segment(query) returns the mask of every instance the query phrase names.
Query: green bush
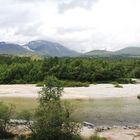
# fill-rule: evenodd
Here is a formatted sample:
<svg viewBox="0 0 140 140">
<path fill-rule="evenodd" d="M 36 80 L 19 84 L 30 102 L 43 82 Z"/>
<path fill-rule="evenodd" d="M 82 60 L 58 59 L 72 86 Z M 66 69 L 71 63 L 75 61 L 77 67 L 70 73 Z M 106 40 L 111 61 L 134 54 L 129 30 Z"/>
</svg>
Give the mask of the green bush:
<svg viewBox="0 0 140 140">
<path fill-rule="evenodd" d="M 113 82 L 111 83 L 115 86 L 114 87 L 118 88 L 122 88 L 124 87 L 117 82 Z"/>
<path fill-rule="evenodd" d="M 116 81 L 119 83 L 124 84 L 130 84 L 128 83 L 134 84 L 136 82 L 134 81 L 130 78 L 120 78 Z"/>
<path fill-rule="evenodd" d="M 62 85 L 65 87 L 89 87 L 89 83 L 87 82 L 82 82 L 68 81 L 61 81 Z"/>
<path fill-rule="evenodd" d="M 60 98 L 63 91 L 63 87 L 61 82 L 55 77 L 54 76 L 51 76 L 47 77 L 45 82 L 48 83 L 41 89 L 43 90 L 39 92 L 39 105 L 35 113 L 35 120 L 33 123 L 32 128 L 33 132 L 31 136 L 31 139 L 36 140 L 80 140 L 79 129 L 80 131 L 81 125 L 72 119 L 71 118 L 71 112 L 70 108 L 66 104 L 62 104 L 61 99 L 62 98 Z M 27 114 L 26 116 L 28 117 L 28 112 L 23 114 Z"/>
</svg>

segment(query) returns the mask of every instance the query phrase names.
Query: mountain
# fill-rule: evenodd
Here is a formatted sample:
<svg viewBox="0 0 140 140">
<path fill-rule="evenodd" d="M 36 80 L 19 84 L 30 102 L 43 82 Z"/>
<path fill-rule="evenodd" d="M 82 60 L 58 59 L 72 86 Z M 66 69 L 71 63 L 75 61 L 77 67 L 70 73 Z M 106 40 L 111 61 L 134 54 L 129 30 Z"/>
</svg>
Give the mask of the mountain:
<svg viewBox="0 0 140 140">
<path fill-rule="evenodd" d="M 99 50 L 95 50 L 88 52 L 82 55 L 86 56 L 101 57 L 108 57 L 112 56 L 110 57 L 117 56 L 132 57 L 140 57 L 140 47 L 128 47 L 121 49 L 117 51 L 113 51 Z"/>
<path fill-rule="evenodd" d="M 58 43 L 42 40 L 35 40 L 37 41 L 32 41 L 26 44 L 21 46 L 21 45 L 9 43 L 4 42 L 0 42 L 0 54 L 20 55 L 31 55 L 48 56 L 52 56 L 52 57 L 56 56 L 60 57 L 67 56 L 81 56 L 81 54 L 75 51 L 69 49 Z M 82 56 L 86 56 L 101 57 L 123 56 L 124 57 L 140 57 L 140 47 L 126 47 L 128 48 L 124 48 L 117 51 L 113 51 L 99 50 L 95 50 L 82 54 Z"/>
<path fill-rule="evenodd" d="M 32 55 L 49 56 L 56 56 L 60 57 L 65 56 L 78 56 L 79 54 L 78 52 L 71 50 L 58 43 L 51 42 L 42 40 L 38 40 L 36 41 L 32 41 L 24 45 L 12 44 L 13 43 L 0 42 L 0 54 L 4 54 L 17 55 Z"/>
<path fill-rule="evenodd" d="M 116 55 L 123 55 L 136 56 L 140 56 L 140 47 L 128 47 L 123 49 L 122 49 L 115 52 L 113 53 Z"/>
<path fill-rule="evenodd" d="M 26 49 L 17 44 L 8 43 L 4 42 L 0 42 L 0 54 L 5 54 L 18 55 L 22 55 L 31 54 L 29 53 L 31 52 Z"/>
<path fill-rule="evenodd" d="M 90 56 L 108 56 L 112 53 L 110 51 L 102 50 L 95 50 L 88 52 L 83 55 Z"/>
<path fill-rule="evenodd" d="M 27 44 L 26 43 L 23 47 L 29 50 L 30 51 L 31 51 L 40 55 L 47 56 L 56 56 L 60 57 L 67 56 L 77 56 L 78 54 L 77 52 L 69 49 L 58 43 L 48 41 L 40 40 L 35 40 L 37 41 L 32 41 Z"/>
</svg>

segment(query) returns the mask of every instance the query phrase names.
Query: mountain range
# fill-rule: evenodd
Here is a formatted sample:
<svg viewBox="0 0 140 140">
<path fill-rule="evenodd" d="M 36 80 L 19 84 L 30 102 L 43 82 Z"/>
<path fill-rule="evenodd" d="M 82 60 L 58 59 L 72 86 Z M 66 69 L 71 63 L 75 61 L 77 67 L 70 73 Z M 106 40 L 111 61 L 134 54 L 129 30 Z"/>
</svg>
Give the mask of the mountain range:
<svg viewBox="0 0 140 140">
<path fill-rule="evenodd" d="M 95 50 L 85 53 L 84 56 L 93 56 L 104 57 L 119 56 L 135 57 L 140 57 L 140 47 L 135 47 L 131 46 L 133 47 L 128 47 L 115 51 L 100 50 Z"/>
<path fill-rule="evenodd" d="M 97 57 L 104 57 L 119 56 L 136 57 L 140 57 L 140 47 L 128 47 L 121 49 L 117 51 L 98 50 L 94 50 L 83 54 L 81 53 L 79 53 L 73 50 L 71 50 L 58 43 L 54 42 L 47 41 L 43 40 L 34 40 L 36 41 L 32 41 L 24 45 L 13 44 L 13 43 L 0 42 L 0 54 L 17 55 L 36 55 L 48 57 L 50 56 L 53 57 L 55 56 L 60 57 L 68 56 L 72 57 L 76 56 Z"/>
<path fill-rule="evenodd" d="M 12 44 L 13 43 L 0 42 L 0 54 L 4 54 L 17 55 L 32 55 L 36 54 L 42 56 L 49 56 L 47 57 L 51 56 L 53 57 L 56 56 L 60 57 L 69 56 L 75 56 L 79 55 L 79 53 L 75 51 L 69 49 L 58 43 L 48 41 L 40 40 L 35 40 L 37 41 L 32 41 L 24 45 Z"/>
</svg>

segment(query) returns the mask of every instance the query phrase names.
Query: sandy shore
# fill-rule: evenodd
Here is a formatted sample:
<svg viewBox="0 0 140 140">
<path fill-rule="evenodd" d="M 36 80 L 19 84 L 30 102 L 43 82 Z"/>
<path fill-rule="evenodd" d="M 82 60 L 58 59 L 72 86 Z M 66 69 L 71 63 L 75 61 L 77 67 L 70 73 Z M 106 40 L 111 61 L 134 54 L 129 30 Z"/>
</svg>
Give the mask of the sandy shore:
<svg viewBox="0 0 140 140">
<path fill-rule="evenodd" d="M 114 85 L 110 84 L 99 84 L 97 85 L 92 85 L 89 87 L 64 88 L 64 92 L 62 98 L 65 99 L 94 99 L 107 98 L 111 98 L 128 97 L 135 97 L 140 93 L 139 88 L 140 90 L 140 84 L 129 84 L 123 85 L 122 84 L 123 88 L 115 88 Z M 34 85 L 28 84 L 24 84 L 26 85 L 0 85 L 0 97 L 23 97 L 32 98 L 36 98 L 38 97 L 38 93 L 41 89 L 41 87 L 37 87 Z"/>
</svg>

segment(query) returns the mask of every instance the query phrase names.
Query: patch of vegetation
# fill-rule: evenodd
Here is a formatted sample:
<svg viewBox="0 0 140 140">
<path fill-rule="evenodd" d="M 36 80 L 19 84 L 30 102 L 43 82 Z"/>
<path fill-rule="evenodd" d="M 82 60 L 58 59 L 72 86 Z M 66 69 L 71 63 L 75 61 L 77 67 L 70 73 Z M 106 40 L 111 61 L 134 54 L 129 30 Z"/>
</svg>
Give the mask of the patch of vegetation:
<svg viewBox="0 0 140 140">
<path fill-rule="evenodd" d="M 140 95 L 139 95 L 137 97 L 140 101 Z"/>
<path fill-rule="evenodd" d="M 69 81 L 65 81 L 59 80 L 60 82 L 63 86 L 64 87 L 89 87 L 89 83 L 87 82 L 81 82 Z M 43 87 L 45 84 L 45 82 L 40 82 L 36 84 L 36 86 L 41 87 Z M 47 84 L 47 83 L 46 82 L 46 84 Z"/>
<path fill-rule="evenodd" d="M 123 84 L 127 84 L 132 83 L 130 84 L 135 84 L 135 81 L 130 78 L 121 78 L 117 80 L 118 83 Z"/>
<path fill-rule="evenodd" d="M 118 88 L 122 88 L 124 87 L 117 82 L 113 82 L 111 83 L 115 86 L 114 87 Z"/>
</svg>

